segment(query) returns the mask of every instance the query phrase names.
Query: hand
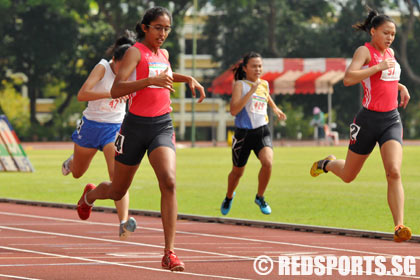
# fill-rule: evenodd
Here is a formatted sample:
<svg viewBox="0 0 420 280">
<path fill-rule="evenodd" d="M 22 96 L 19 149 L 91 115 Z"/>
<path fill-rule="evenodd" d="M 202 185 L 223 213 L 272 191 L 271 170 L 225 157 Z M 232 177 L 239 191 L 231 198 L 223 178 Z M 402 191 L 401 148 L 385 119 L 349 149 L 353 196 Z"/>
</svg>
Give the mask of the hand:
<svg viewBox="0 0 420 280">
<path fill-rule="evenodd" d="M 151 84 L 157 86 L 168 89 L 169 90 L 172 92 L 176 92 L 175 91 L 173 88 L 173 79 L 172 77 L 168 75 L 168 72 L 169 68 L 166 68 L 166 69 L 156 76 L 151 78 Z"/>
<path fill-rule="evenodd" d="M 400 102 L 399 107 L 403 107 L 405 109 L 410 99 L 410 95 L 407 88 L 404 86 L 403 86 L 400 91 L 400 97 L 401 101 Z"/>
<path fill-rule="evenodd" d="M 280 109 L 277 106 L 274 111 L 274 112 L 279 120 L 286 120 L 287 118 L 286 114 Z"/>
<path fill-rule="evenodd" d="M 127 102 L 125 101 L 130 98 L 131 94 L 127 94 L 129 95 L 125 95 L 116 99 L 117 100 L 121 103 Z"/>
<path fill-rule="evenodd" d="M 388 58 L 384 60 L 378 64 L 378 66 L 380 70 L 381 71 L 392 68 L 396 67 L 395 66 L 395 59 L 391 58 Z"/>
<path fill-rule="evenodd" d="M 254 93 L 257 89 L 260 84 L 261 84 L 261 80 L 258 79 L 257 81 L 253 83 L 250 89 L 250 92 Z"/>
<path fill-rule="evenodd" d="M 197 89 L 200 93 L 200 97 L 197 103 L 201 103 L 204 99 L 206 96 L 203 86 L 197 81 L 192 77 L 191 78 L 188 83 L 191 90 L 192 94 L 195 99 L 196 95 L 196 91 Z"/>
</svg>

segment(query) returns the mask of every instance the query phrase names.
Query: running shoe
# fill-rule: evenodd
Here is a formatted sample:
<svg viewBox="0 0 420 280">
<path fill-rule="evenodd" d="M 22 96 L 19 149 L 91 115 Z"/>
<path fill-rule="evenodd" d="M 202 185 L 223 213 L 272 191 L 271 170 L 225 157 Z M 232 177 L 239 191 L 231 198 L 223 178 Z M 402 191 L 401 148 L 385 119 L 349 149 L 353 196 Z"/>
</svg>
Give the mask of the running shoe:
<svg viewBox="0 0 420 280">
<path fill-rule="evenodd" d="M 229 212 L 231 208 L 232 202 L 235 195 L 235 193 L 234 191 L 232 198 L 228 199 L 230 198 L 225 197 L 225 198 L 222 203 L 221 208 L 221 212 L 223 215 L 227 215 Z"/>
<path fill-rule="evenodd" d="M 132 232 L 134 232 L 137 226 L 136 220 L 132 217 L 130 217 L 129 220 L 120 224 L 119 232 L 119 236 L 120 240 L 125 240 L 129 237 Z"/>
<path fill-rule="evenodd" d="M 73 153 L 68 159 L 63 162 L 62 167 L 62 173 L 65 177 L 66 176 L 70 173 L 71 173 L 70 167 L 70 163 L 73 159 Z"/>
<path fill-rule="evenodd" d="M 396 226 L 394 230 L 395 230 L 394 235 L 394 241 L 397 242 L 401 242 L 406 241 L 411 239 L 412 233 L 410 228 L 403 225 L 398 225 L 400 226 Z"/>
<path fill-rule="evenodd" d="M 163 258 L 162 259 L 162 268 L 167 269 L 173 271 L 184 271 L 185 267 L 184 263 L 181 261 L 179 259 L 173 251 L 165 249 Z"/>
<path fill-rule="evenodd" d="M 85 220 L 87 220 L 88 219 L 90 215 L 92 210 L 93 204 L 88 204 L 86 200 L 86 194 L 90 191 L 96 188 L 97 187 L 93 184 L 87 184 L 85 187 L 84 191 L 77 205 L 77 211 L 80 219 Z"/>
<path fill-rule="evenodd" d="M 263 214 L 267 215 L 271 214 L 271 208 L 266 201 L 265 202 L 264 196 L 260 197 L 257 195 L 256 194 L 255 202 L 259 207 L 260 209 Z"/>
<path fill-rule="evenodd" d="M 310 170 L 310 173 L 312 177 L 316 177 L 323 173 L 327 173 L 324 168 L 326 163 L 330 161 L 334 160 L 337 158 L 333 155 L 330 155 L 324 159 L 314 162 Z"/>
</svg>

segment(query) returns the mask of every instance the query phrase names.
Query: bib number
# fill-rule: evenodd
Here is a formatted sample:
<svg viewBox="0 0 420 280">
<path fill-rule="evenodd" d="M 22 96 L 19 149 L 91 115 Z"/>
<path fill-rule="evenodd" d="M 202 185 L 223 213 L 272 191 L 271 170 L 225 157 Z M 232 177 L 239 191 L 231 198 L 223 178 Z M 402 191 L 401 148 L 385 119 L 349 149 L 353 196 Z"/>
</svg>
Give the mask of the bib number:
<svg viewBox="0 0 420 280">
<path fill-rule="evenodd" d="M 265 98 L 258 96 L 253 95 L 252 97 L 252 101 L 250 111 L 253 113 L 257 114 L 266 115 L 267 113 L 267 101 Z"/>
<path fill-rule="evenodd" d="M 123 135 L 118 132 L 117 131 L 116 137 L 114 143 L 114 147 L 116 152 L 120 154 L 123 154 L 123 151 L 124 137 L 125 139 L 124 135 Z"/>
<path fill-rule="evenodd" d="M 77 130 L 77 133 L 80 134 L 80 132 L 84 123 L 83 118 L 79 120 L 77 125 L 77 129 L 76 127 Z"/>
<path fill-rule="evenodd" d="M 399 64 L 397 63 L 396 63 L 394 68 L 387 69 L 382 71 L 381 77 L 380 79 L 384 81 L 399 81 L 401 72 L 401 68 Z"/>
<path fill-rule="evenodd" d="M 360 131 L 360 126 L 359 126 L 354 123 L 353 122 L 350 126 L 350 140 L 354 142 L 357 140 L 357 136 Z"/>
<path fill-rule="evenodd" d="M 171 77 L 172 77 L 172 71 L 169 65 L 164 63 L 149 63 L 149 76 L 147 77 L 155 77 L 157 76 L 168 68 L 168 70 L 167 74 Z M 161 88 L 163 87 L 154 86 L 152 85 L 148 87 L 151 88 Z"/>
</svg>

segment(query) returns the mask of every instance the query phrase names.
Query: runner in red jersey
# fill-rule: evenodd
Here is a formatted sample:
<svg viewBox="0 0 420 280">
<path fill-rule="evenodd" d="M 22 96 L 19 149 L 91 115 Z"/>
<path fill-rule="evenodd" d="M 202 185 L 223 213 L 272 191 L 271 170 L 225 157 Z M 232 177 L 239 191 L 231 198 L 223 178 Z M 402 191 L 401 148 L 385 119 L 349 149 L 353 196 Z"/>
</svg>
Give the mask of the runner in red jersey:
<svg viewBox="0 0 420 280">
<path fill-rule="evenodd" d="M 178 259 L 174 252 L 175 229 L 177 217 L 176 182 L 175 178 L 176 166 L 175 141 L 174 130 L 170 116 L 170 92 L 174 90 L 172 86 L 174 82 L 187 82 L 194 96 L 197 89 L 200 93 L 199 103 L 205 98 L 205 93 L 203 88 L 193 77 L 172 73 L 169 61 L 169 55 L 167 51 L 160 48 L 166 39 L 171 29 L 172 17 L 167 9 L 160 7 L 155 7 L 147 10 L 141 22 L 136 27 L 138 38 L 141 42 L 128 49 L 122 61 L 120 69 L 115 79 L 111 92 L 112 98 L 119 98 L 135 92 L 130 101 L 129 110 L 124 119 L 120 132 L 117 136 L 115 142 L 116 155 L 114 177 L 112 182 L 104 182 L 95 187 L 91 184 L 87 185 L 78 205 L 78 212 L 81 217 L 88 217 L 95 199 L 108 199 L 119 200 L 124 196 L 128 189 L 144 155 L 147 151 L 149 161 L 157 177 L 161 194 L 161 212 L 165 243 L 164 255 L 162 261 L 162 267 L 174 271 L 184 271 L 184 263 Z M 137 81 L 129 81 L 129 76 L 136 70 Z"/>
<path fill-rule="evenodd" d="M 394 241 L 399 242 L 411 239 L 411 229 L 403 225 L 404 211 L 404 192 L 401 179 L 402 145 L 402 124 L 398 109 L 398 90 L 400 94 L 400 107 L 406 108 L 410 98 L 407 88 L 399 82 L 401 69 L 390 46 L 396 35 L 396 26 L 392 19 L 385 15 L 380 15 L 375 11 L 370 11 L 369 15 L 365 22 L 354 25 L 356 29 L 368 32 L 371 36 L 371 41 L 360 47 L 355 51 L 352 61 L 347 70 L 343 81 L 345 86 L 350 86 L 361 82 L 364 89 L 363 108 L 359 111 L 350 127 L 350 142 L 346 160 L 338 160 L 332 155 L 316 162 L 312 166 L 310 172 L 313 177 L 330 171 L 347 183 L 354 180 L 377 143 L 379 143 L 382 160 L 385 170 L 388 187 L 388 203 L 394 220 Z"/>
</svg>

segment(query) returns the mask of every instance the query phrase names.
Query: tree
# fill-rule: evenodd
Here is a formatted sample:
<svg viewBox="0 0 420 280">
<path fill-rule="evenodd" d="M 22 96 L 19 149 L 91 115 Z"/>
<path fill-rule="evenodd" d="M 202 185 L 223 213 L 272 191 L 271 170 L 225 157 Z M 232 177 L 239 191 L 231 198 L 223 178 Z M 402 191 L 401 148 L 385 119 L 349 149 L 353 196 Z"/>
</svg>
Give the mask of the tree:
<svg viewBox="0 0 420 280">
<path fill-rule="evenodd" d="M 37 123 L 35 116 L 35 112 L 36 98 L 43 96 L 42 88 L 49 76 L 55 76 L 61 71 L 60 62 L 63 58 L 73 56 L 76 50 L 75 38 L 78 34 L 77 25 L 75 19 L 61 8 L 60 4 L 64 4 L 64 1 L 31 1 L 31 4 L 26 1 L 13 1 L 8 8 L 8 12 L 11 16 L 9 21 L 2 26 L 5 32 L 7 39 L 4 47 L 7 59 L 2 63 L 14 72 L 23 72 L 28 78 L 28 90 L 30 101 L 30 119 L 31 123 Z"/>
<path fill-rule="evenodd" d="M 405 3 L 405 9 L 403 8 L 400 9 L 401 15 L 401 23 L 399 45 L 398 52 L 399 60 L 403 68 L 407 73 L 409 79 L 415 83 L 416 85 L 420 85 L 420 75 L 414 72 L 414 68 L 410 62 L 417 54 L 414 57 L 412 51 L 410 51 L 414 49 L 416 53 L 420 46 L 417 39 L 419 35 L 420 31 L 420 17 L 415 17 L 415 10 L 420 13 L 420 5 L 418 1 L 414 0 L 406 0 L 402 1 L 396 1 L 400 7 L 404 7 Z M 409 44 L 415 46 L 415 48 L 409 48 Z M 408 14 L 404 14 L 404 10 L 408 10 Z M 417 62 L 417 66 L 419 65 Z"/>
<path fill-rule="evenodd" d="M 211 54 L 214 60 L 222 63 L 222 68 L 225 69 L 239 60 L 242 55 L 252 50 L 260 52 L 265 57 L 289 57 L 294 55 L 307 34 L 314 31 L 311 24 L 315 22 L 330 22 L 329 13 L 333 11 L 329 3 L 323 0 L 294 0 L 278 1 L 274 0 L 246 1 L 241 0 L 225 1 L 213 1 L 216 10 L 209 18 L 203 32 L 206 37 L 206 51 Z M 306 49 L 308 58 L 312 49 Z"/>
</svg>

